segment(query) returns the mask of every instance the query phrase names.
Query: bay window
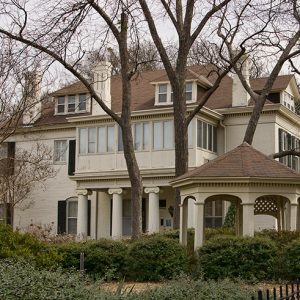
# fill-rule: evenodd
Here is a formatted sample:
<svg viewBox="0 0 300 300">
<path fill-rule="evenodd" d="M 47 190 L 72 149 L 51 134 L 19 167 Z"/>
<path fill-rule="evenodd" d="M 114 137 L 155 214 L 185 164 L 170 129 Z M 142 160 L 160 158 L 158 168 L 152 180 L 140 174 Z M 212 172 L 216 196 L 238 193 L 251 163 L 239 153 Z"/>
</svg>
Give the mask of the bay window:
<svg viewBox="0 0 300 300">
<path fill-rule="evenodd" d="M 170 149 L 174 148 L 174 125 L 173 120 L 167 120 L 169 121 L 164 121 L 154 122 L 153 125 L 153 147 L 155 150 Z"/>
<path fill-rule="evenodd" d="M 217 150 L 217 130 L 216 126 L 214 126 L 205 122 L 198 120 L 197 121 L 197 147 L 198 147 L 214 152 L 218 151 Z"/>
</svg>

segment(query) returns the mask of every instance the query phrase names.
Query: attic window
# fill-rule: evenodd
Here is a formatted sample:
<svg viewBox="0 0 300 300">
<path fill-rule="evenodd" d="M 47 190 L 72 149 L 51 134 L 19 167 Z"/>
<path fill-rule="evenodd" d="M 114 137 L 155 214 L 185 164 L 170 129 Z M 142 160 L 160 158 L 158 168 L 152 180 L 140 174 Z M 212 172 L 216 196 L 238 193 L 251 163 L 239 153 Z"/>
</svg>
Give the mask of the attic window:
<svg viewBox="0 0 300 300">
<path fill-rule="evenodd" d="M 167 84 L 160 84 L 159 87 L 158 98 L 158 102 L 161 103 L 166 103 L 167 101 Z"/>
<path fill-rule="evenodd" d="M 62 114 L 83 113 L 87 111 L 88 107 L 87 103 L 88 98 L 87 94 L 76 94 L 78 95 L 59 96 L 57 97 L 56 104 L 56 114 Z"/>
</svg>

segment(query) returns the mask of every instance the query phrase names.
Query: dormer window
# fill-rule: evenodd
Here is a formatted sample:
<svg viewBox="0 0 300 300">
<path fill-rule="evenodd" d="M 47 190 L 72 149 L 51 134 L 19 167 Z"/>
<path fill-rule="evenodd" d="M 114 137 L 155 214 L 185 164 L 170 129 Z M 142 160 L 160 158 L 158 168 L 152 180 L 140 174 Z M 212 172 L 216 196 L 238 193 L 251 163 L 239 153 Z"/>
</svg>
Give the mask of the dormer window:
<svg viewBox="0 0 300 300">
<path fill-rule="evenodd" d="M 169 105 L 173 103 L 173 93 L 172 88 L 170 83 L 162 83 L 156 85 L 156 96 L 155 101 L 157 105 Z M 195 101 L 196 98 L 197 84 L 193 82 L 187 82 L 185 85 L 185 93 L 186 101 L 189 102 Z"/>
<path fill-rule="evenodd" d="M 158 98 L 158 102 L 161 103 L 166 103 L 167 101 L 167 89 L 168 85 L 166 84 L 159 84 Z"/>
<path fill-rule="evenodd" d="M 65 97 L 63 96 L 59 96 L 57 100 L 57 113 L 64 113 L 65 111 Z"/>
<path fill-rule="evenodd" d="M 81 94 L 77 95 L 57 96 L 55 111 L 56 114 L 66 114 L 83 113 L 88 111 L 87 100 L 88 95 L 86 94 Z"/>
<path fill-rule="evenodd" d="M 69 95 L 68 98 L 68 112 L 75 112 L 75 107 L 76 109 L 75 104 L 75 95 Z"/>
</svg>

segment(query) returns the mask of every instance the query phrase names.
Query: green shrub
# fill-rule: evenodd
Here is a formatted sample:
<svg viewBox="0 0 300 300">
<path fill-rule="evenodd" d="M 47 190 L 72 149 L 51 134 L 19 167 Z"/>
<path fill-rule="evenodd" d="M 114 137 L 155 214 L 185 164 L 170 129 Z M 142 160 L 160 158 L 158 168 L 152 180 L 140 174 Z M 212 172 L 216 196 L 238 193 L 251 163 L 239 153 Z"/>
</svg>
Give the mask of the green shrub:
<svg viewBox="0 0 300 300">
<path fill-rule="evenodd" d="M 87 279 L 81 274 L 73 272 L 52 271 L 37 269 L 30 263 L 23 261 L 15 261 L 4 259 L 6 260 L 0 260 L 0 299 L 14 300 L 15 299 L 29 300 L 52 299 L 102 299 L 97 297 L 96 290 L 87 287 Z"/>
<path fill-rule="evenodd" d="M 131 245 L 128 254 L 128 270 L 127 275 L 132 279 L 143 281 L 148 280 L 154 280 L 169 279 L 178 274 L 187 271 L 188 264 L 188 260 L 185 248 L 180 245 L 177 241 L 171 239 L 160 237 L 154 237 L 152 238 L 139 240 Z"/>
<path fill-rule="evenodd" d="M 79 269 L 80 261 L 80 253 L 83 252 L 85 256 L 84 266 L 87 273 L 97 277 L 103 277 L 107 276 L 111 279 L 115 279 L 124 276 L 126 260 L 127 248 L 126 243 L 119 241 L 107 240 L 103 239 L 103 240 L 83 242 L 73 242 L 57 246 L 58 249 L 63 258 L 62 266 L 65 268 L 72 268 Z"/>
<path fill-rule="evenodd" d="M 127 296 L 126 299 L 139 299 L 148 300 L 153 299 L 166 300 L 173 299 L 171 300 L 194 299 L 209 300 L 214 299 L 231 300 L 250 299 L 255 293 L 254 289 L 246 286 L 242 282 L 234 283 L 227 279 L 220 281 L 215 281 L 211 280 L 207 281 L 200 280 L 194 281 L 188 278 L 178 278 L 180 279 L 169 282 L 165 284 L 161 287 L 154 289 L 150 289 L 145 291 L 138 294 L 130 295 Z"/>
<path fill-rule="evenodd" d="M 255 236 L 260 237 L 265 237 L 269 238 L 274 241 L 279 248 L 282 249 L 289 243 L 296 239 L 299 239 L 300 237 L 300 232 L 298 231 L 288 231 L 286 230 L 282 231 L 278 231 L 274 229 L 266 229 L 255 233 Z"/>
<path fill-rule="evenodd" d="M 56 266 L 61 263 L 62 258 L 58 253 L 56 249 L 45 243 L 39 241 L 30 235 L 28 234 L 23 234 L 19 232 L 14 232 L 11 226 L 5 225 L 0 225 L 0 259 L 14 257 L 27 259 L 36 263 L 37 266 L 42 267 L 52 267 Z"/>
<path fill-rule="evenodd" d="M 235 236 L 235 229 L 231 227 L 221 227 L 217 228 L 206 228 L 205 231 L 205 240 L 209 240 L 216 237 L 221 236 Z"/>
<path fill-rule="evenodd" d="M 285 279 L 299 279 L 300 277 L 300 239 L 298 239 L 293 241 L 286 246 L 283 251 L 282 261 L 284 262 L 284 274 Z"/>
<path fill-rule="evenodd" d="M 261 280 L 266 279 L 270 279 L 274 277 L 274 264 L 277 258 L 277 250 L 275 244 L 269 239 L 257 238 L 225 237 L 218 237 L 207 242 L 204 246 L 199 249 L 199 266 L 203 271 L 205 278 L 214 279 L 231 278 L 235 278 L 239 277 L 243 279 L 252 280 L 256 279 Z"/>
</svg>

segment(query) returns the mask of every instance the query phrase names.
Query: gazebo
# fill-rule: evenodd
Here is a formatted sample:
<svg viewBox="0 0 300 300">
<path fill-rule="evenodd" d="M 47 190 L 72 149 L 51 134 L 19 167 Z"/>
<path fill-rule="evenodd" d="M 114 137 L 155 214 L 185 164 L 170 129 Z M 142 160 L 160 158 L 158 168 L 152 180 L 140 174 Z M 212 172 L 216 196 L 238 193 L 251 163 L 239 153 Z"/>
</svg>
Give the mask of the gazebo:
<svg viewBox="0 0 300 300">
<path fill-rule="evenodd" d="M 194 218 L 195 236 L 195 249 L 199 248 L 203 244 L 204 238 L 204 205 L 210 201 L 218 200 L 229 201 L 236 204 L 236 231 L 237 235 L 249 236 L 254 236 L 254 215 L 259 214 L 270 215 L 276 218 L 278 223 L 278 229 L 289 230 L 297 230 L 299 227 L 299 211 L 298 207 L 300 194 L 300 174 L 284 165 L 260 152 L 245 142 L 243 144 L 207 163 L 190 171 L 183 175 L 174 179 L 170 184 L 175 188 L 179 188 L 181 197 L 180 212 L 180 242 L 186 246 L 187 240 L 187 230 L 188 218 Z M 193 210 L 188 209 L 188 199 L 194 199 L 193 204 L 194 217 L 187 214 Z"/>
</svg>

